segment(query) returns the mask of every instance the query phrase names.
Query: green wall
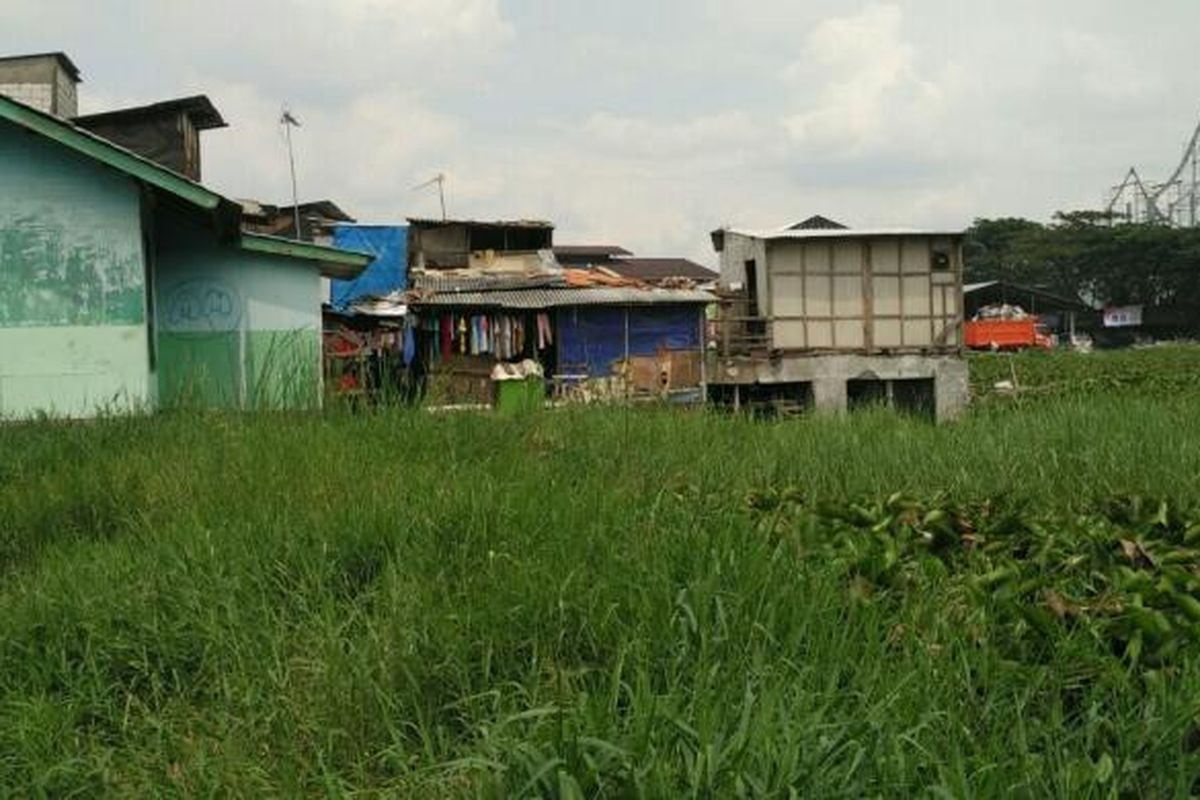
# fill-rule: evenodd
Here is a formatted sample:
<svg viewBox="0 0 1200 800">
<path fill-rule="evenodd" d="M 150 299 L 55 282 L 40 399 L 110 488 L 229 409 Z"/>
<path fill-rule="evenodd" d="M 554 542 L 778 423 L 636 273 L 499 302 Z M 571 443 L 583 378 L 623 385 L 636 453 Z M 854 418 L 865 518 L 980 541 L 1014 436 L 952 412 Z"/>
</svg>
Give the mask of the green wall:
<svg viewBox="0 0 1200 800">
<path fill-rule="evenodd" d="M 321 400 L 320 281 L 315 265 L 294 259 L 245 251 L 232 244 L 215 243 L 211 234 L 167 209 L 155 215 L 156 262 L 155 279 L 159 396 L 163 406 L 270 408 L 316 407 Z"/>
<path fill-rule="evenodd" d="M 100 410 L 126 410 L 152 406 L 155 390 L 148 371 L 149 347 L 146 323 L 140 197 L 136 184 L 117 172 L 0 120 L 0 417 L 26 417 L 42 412 L 71 417 L 89 416 Z"/>
</svg>

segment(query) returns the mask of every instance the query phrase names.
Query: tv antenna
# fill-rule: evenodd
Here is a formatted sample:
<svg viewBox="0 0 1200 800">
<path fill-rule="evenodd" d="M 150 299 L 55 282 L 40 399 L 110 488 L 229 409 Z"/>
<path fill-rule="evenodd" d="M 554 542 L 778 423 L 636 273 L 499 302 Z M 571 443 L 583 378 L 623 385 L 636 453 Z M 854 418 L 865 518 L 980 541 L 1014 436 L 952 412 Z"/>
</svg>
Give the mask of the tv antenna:
<svg viewBox="0 0 1200 800">
<path fill-rule="evenodd" d="M 287 144 L 293 201 L 294 233 L 297 240 L 301 239 L 300 214 L 298 198 L 296 173 L 291 133 L 292 127 L 300 127 L 300 123 L 285 104 L 282 108 L 279 122 L 284 127 Z"/>
<path fill-rule="evenodd" d="M 444 186 L 447 176 L 443 173 L 439 173 L 429 180 L 413 187 L 411 191 L 417 191 L 436 184 L 438 189 L 441 210 L 442 222 L 447 220 Z"/>
</svg>

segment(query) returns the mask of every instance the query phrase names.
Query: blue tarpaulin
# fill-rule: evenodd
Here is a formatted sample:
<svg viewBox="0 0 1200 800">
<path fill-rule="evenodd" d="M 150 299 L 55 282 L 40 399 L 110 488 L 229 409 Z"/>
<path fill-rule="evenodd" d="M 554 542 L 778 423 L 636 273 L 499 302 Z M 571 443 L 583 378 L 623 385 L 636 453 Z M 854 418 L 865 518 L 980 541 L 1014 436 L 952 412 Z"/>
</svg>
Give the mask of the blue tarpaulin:
<svg viewBox="0 0 1200 800">
<path fill-rule="evenodd" d="M 625 358 L 626 318 L 628 313 L 628 352 L 630 356 L 654 355 L 661 350 L 700 350 L 700 327 L 704 306 L 692 305 L 648 305 L 621 307 L 601 306 L 566 308 L 558 311 L 559 369 L 586 369 L 587 374 L 594 377 L 611 375 L 613 363 Z"/>
<path fill-rule="evenodd" d="M 366 296 L 384 296 L 394 291 L 407 289 L 407 227 L 391 225 L 336 225 L 334 229 L 333 246 L 341 248 L 371 253 L 376 259 L 354 280 L 331 280 L 330 304 L 335 310 L 343 311 L 353 302 Z"/>
</svg>

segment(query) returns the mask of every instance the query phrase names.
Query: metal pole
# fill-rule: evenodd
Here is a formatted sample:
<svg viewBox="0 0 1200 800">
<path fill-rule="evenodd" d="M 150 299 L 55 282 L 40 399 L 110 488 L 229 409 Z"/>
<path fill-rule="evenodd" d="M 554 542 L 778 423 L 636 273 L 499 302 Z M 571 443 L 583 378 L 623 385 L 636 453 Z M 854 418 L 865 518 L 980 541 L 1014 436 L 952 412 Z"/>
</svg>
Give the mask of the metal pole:
<svg viewBox="0 0 1200 800">
<path fill-rule="evenodd" d="M 301 239 L 300 232 L 300 201 L 299 194 L 296 190 L 296 161 L 292 149 L 292 124 L 284 120 L 283 125 L 288 134 L 288 167 L 292 172 L 292 216 L 295 223 L 295 233 L 296 239 Z"/>
<path fill-rule="evenodd" d="M 302 238 L 301 234 L 296 173 L 291 132 L 292 124 L 298 124 L 286 108 L 280 120 L 285 128 L 288 151 L 293 203 L 294 231 L 294 237 L 298 240 Z"/>
</svg>

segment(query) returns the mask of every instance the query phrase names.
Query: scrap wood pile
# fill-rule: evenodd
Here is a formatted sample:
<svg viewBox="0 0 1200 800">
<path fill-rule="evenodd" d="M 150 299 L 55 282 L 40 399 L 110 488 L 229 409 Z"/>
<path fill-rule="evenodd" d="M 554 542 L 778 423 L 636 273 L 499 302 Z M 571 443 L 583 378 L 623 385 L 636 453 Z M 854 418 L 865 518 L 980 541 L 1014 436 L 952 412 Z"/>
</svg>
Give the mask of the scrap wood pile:
<svg viewBox="0 0 1200 800">
<path fill-rule="evenodd" d="M 942 623 L 970 631 L 980 644 L 994 644 L 1011 659 L 1042 660 L 1063 636 L 1080 633 L 1098 642 L 1105 654 L 1151 671 L 1165 666 L 1182 654 L 1200 654 L 1200 508 L 1179 508 L 1166 501 L 1117 496 L 1087 512 L 1075 515 L 1047 514 L 995 500 L 963 505 L 940 496 L 924 500 L 900 494 L 859 503 L 808 502 L 799 490 L 754 491 L 747 498 L 747 509 L 759 531 L 797 549 L 800 556 L 833 568 L 844 578 L 847 590 L 864 602 L 885 602 L 934 587 L 944 589 L 949 599 Z"/>
</svg>

